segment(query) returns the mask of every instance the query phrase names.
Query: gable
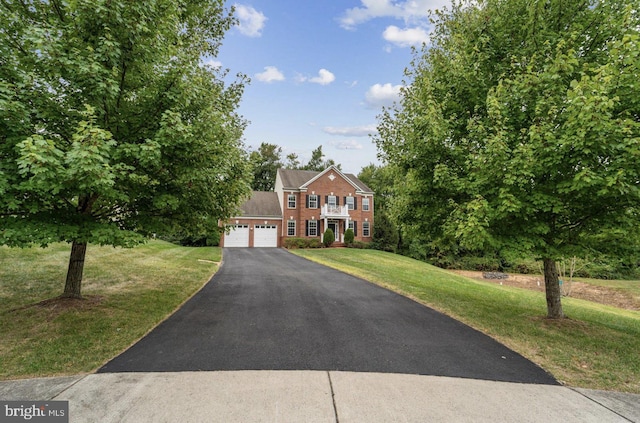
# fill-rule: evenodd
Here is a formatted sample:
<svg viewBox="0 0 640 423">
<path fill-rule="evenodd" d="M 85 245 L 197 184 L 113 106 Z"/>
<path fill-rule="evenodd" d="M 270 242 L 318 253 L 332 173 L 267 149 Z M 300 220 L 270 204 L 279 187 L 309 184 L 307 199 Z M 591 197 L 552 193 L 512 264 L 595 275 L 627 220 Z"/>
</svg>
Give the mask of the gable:
<svg viewBox="0 0 640 423">
<path fill-rule="evenodd" d="M 322 172 L 321 172 L 308 182 L 304 184 L 301 188 L 304 189 L 308 189 L 314 182 L 323 178 L 328 178 L 332 183 L 336 181 L 341 180 L 345 182 L 350 185 L 354 192 L 363 193 L 373 193 L 369 190 L 365 191 L 360 187 L 362 186 L 368 189 L 358 178 L 353 175 L 348 176 L 342 173 L 336 166 L 331 166 Z M 343 188 L 348 190 L 348 187 Z"/>
<path fill-rule="evenodd" d="M 344 174 L 334 166 L 333 165 L 321 172 L 315 171 L 284 169 L 278 169 L 276 180 L 276 186 L 283 190 L 308 190 L 310 185 L 316 180 L 323 177 L 325 173 L 328 177 L 332 172 L 336 178 L 341 178 L 349 184 L 350 184 L 354 193 L 357 192 L 361 194 L 373 194 L 372 190 L 365 184 L 352 174 Z"/>
</svg>

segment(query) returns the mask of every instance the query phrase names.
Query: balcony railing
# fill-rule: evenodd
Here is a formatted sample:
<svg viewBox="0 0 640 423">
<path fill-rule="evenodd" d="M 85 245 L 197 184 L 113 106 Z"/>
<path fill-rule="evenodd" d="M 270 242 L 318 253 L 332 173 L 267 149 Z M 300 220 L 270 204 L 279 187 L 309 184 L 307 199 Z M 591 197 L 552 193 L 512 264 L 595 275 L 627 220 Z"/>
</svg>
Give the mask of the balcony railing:
<svg viewBox="0 0 640 423">
<path fill-rule="evenodd" d="M 347 205 L 341 206 L 333 206 L 326 204 L 321 207 L 321 218 L 328 217 L 349 217 L 348 207 Z"/>
</svg>

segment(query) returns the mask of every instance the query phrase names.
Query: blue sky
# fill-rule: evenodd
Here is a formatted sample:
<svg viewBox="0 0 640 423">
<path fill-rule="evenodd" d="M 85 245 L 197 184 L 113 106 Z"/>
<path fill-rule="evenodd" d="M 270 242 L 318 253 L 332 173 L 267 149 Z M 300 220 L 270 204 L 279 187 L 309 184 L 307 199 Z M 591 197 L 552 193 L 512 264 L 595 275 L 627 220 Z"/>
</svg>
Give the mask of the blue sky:
<svg viewBox="0 0 640 423">
<path fill-rule="evenodd" d="M 262 141 L 283 147 L 283 156 L 295 152 L 303 162 L 308 160 L 312 150 L 321 145 L 326 156 L 341 164 L 343 171 L 356 174 L 369 163 L 378 163 L 376 148 L 368 134 L 374 132 L 383 105 L 390 105 L 397 97 L 404 76 L 403 72 L 412 59 L 411 46 L 419 46 L 429 38 L 428 10 L 442 7 L 450 0 L 415 0 L 411 1 L 373 0 L 252 0 L 244 2 L 229 2 L 228 6 L 235 5 L 240 24 L 227 33 L 218 57 L 208 60 L 210 64 L 229 69 L 231 76 L 240 71 L 250 77 L 251 83 L 246 87 L 239 112 L 250 122 L 244 134 L 244 144 L 255 149 Z"/>
</svg>

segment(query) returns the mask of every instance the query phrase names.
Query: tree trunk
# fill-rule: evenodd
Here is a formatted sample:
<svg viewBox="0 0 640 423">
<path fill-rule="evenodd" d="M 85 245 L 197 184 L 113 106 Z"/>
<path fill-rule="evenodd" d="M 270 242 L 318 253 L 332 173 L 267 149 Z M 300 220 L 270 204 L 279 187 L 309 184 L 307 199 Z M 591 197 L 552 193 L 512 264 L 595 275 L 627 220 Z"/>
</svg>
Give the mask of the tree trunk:
<svg viewBox="0 0 640 423">
<path fill-rule="evenodd" d="M 547 308 L 547 317 L 551 319 L 560 319 L 564 318 L 561 301 L 561 292 L 559 282 L 559 277 L 555 259 L 545 258 L 543 259 L 544 267 L 544 273 Z"/>
<path fill-rule="evenodd" d="M 73 240 L 71 251 L 65 287 L 62 297 L 81 299 L 81 286 L 87 243 L 80 243 Z"/>
</svg>

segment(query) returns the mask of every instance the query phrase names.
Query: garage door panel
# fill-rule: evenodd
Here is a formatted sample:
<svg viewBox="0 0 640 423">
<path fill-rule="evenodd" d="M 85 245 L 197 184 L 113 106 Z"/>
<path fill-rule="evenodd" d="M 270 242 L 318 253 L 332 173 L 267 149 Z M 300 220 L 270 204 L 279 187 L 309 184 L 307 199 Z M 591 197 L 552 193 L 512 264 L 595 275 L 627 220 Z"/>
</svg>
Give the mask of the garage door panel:
<svg viewBox="0 0 640 423">
<path fill-rule="evenodd" d="M 254 228 L 254 247 L 277 247 L 278 235 L 277 225 L 256 225 Z"/>
<path fill-rule="evenodd" d="M 233 225 L 229 233 L 225 234 L 225 238 L 224 247 L 249 247 L 249 225 Z"/>
</svg>

